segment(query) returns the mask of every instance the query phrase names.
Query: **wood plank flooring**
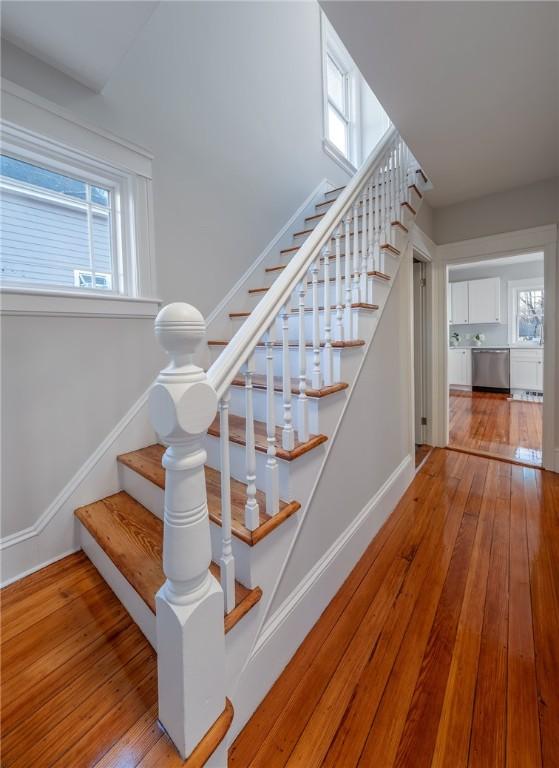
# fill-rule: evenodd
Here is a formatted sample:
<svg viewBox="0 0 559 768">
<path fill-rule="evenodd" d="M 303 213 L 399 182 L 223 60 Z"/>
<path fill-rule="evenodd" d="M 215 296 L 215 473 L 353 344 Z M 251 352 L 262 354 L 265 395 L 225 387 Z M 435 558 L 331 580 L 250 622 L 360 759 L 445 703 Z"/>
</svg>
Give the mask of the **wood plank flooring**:
<svg viewBox="0 0 559 768">
<path fill-rule="evenodd" d="M 400 503 L 230 749 L 231 768 L 278 768 L 282 766 L 345 768 L 381 766 L 457 768 L 461 766 L 537 768 L 559 766 L 559 557 L 559 475 L 452 451 L 435 449 L 424 463 Z"/>
<path fill-rule="evenodd" d="M 429 456 L 395 510 L 231 748 L 229 764 L 233 768 L 292 766 L 343 768 L 381 766 L 552 768 L 559 764 L 559 475 L 437 448 Z M 152 648 L 82 552 L 77 553 L 2 590 L 1 685 L 2 768 L 154 766 L 172 768 L 183 764 L 157 722 L 156 658 Z"/>
<path fill-rule="evenodd" d="M 535 466 L 542 466 L 542 415 L 543 407 L 541 403 L 509 401 L 507 394 L 451 390 L 449 397 L 449 447 L 476 451 Z"/>
</svg>

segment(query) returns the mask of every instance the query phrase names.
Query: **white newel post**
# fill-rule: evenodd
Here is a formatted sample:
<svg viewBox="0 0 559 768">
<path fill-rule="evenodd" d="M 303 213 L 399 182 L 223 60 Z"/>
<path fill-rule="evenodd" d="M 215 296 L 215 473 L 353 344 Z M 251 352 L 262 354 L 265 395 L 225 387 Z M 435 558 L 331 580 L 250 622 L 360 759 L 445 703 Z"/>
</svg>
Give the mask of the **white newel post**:
<svg viewBox="0 0 559 768">
<path fill-rule="evenodd" d="M 155 321 L 155 335 L 171 359 L 169 366 L 161 371 L 150 393 L 149 405 L 151 420 L 156 431 L 168 445 L 162 462 L 166 472 L 163 547 L 163 569 L 167 580 L 156 595 L 156 611 L 158 666 L 159 718 L 183 758 L 189 755 L 225 708 L 224 598 L 221 587 L 210 573 L 211 547 L 204 467 L 206 459 L 204 436 L 217 411 L 217 397 L 203 370 L 192 361 L 197 344 L 205 335 L 205 320 L 195 307 L 182 303 L 174 303 L 162 308 Z"/>
</svg>

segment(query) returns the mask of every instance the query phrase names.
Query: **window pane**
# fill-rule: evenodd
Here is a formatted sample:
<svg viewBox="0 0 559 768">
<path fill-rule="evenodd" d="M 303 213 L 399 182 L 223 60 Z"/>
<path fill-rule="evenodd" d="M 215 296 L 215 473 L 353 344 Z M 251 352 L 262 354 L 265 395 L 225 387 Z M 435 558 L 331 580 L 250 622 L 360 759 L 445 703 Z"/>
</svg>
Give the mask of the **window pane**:
<svg viewBox="0 0 559 768">
<path fill-rule="evenodd" d="M 91 201 L 96 204 L 108 207 L 109 205 L 109 191 L 100 187 L 92 186 L 91 189 Z"/>
<path fill-rule="evenodd" d="M 335 63 L 330 56 L 327 56 L 327 86 L 329 99 L 333 102 L 344 115 L 346 115 L 346 96 L 345 92 L 346 86 L 346 81 L 343 73 Z"/>
<path fill-rule="evenodd" d="M 347 142 L 347 125 L 340 117 L 331 105 L 328 105 L 328 138 L 340 151 L 346 158 L 348 151 Z"/>
<path fill-rule="evenodd" d="M 90 269 L 89 235 L 86 209 L 65 206 L 63 202 L 59 203 L 33 198 L 21 193 L 3 190 L 0 220 L 0 232 L 2 243 L 1 275 L 4 281 L 15 282 L 25 282 L 33 285 L 48 284 L 70 287 L 74 285 L 74 268 Z"/>
<path fill-rule="evenodd" d="M 74 198 L 82 200 L 86 200 L 86 184 L 83 182 L 10 157 L 3 154 L 0 158 L 0 174 L 4 177 L 32 185 L 40 189 L 50 190 Z"/>
<path fill-rule="evenodd" d="M 543 289 L 537 289 L 533 290 L 522 290 L 518 291 L 518 337 L 520 341 L 539 341 L 542 333 L 544 313 L 544 293 Z"/>
<path fill-rule="evenodd" d="M 113 233 L 111 215 L 109 211 L 92 210 L 88 223 L 88 204 L 67 203 L 63 200 L 46 199 L 22 188 L 18 189 L 2 189 L 2 199 L 0 209 L 0 235 L 1 241 L 0 278 L 7 283 L 26 284 L 37 287 L 47 285 L 68 288 L 79 287 L 112 290 L 112 280 L 95 281 L 94 285 L 75 280 L 76 271 L 91 271 L 92 262 L 96 273 L 113 275 Z M 107 189 L 95 188 L 108 196 L 104 199 L 109 200 Z"/>
</svg>

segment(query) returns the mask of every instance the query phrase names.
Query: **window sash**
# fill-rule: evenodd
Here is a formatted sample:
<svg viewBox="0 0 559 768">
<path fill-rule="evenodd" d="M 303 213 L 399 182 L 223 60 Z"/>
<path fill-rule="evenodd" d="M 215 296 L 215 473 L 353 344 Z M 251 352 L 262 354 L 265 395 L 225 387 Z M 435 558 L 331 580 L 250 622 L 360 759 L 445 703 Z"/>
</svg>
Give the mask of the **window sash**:
<svg viewBox="0 0 559 768">
<path fill-rule="evenodd" d="M 70 177 L 82 182 L 86 185 L 86 201 L 5 176 L 0 176 L 0 191 L 12 192 L 25 198 L 55 204 L 69 210 L 81 211 L 86 214 L 88 239 L 89 270 L 93 275 L 91 288 L 79 287 L 74 280 L 73 285 L 52 281 L 33 281 L 28 279 L 0 278 L 0 285 L 7 287 L 28 287 L 50 289 L 60 289 L 77 293 L 124 294 L 124 277 L 121 242 L 122 231 L 119 211 L 119 186 L 113 182 L 109 183 L 103 178 L 85 177 L 84 175 L 65 168 L 64 173 Z M 95 273 L 107 274 L 103 268 L 96 269 L 93 219 L 94 215 L 107 216 L 109 220 L 110 278 L 110 288 L 96 287 Z M 32 159 L 7 147 L 2 147 L 2 154 L 55 173 L 62 172 L 55 164 L 48 162 L 48 158 L 44 161 L 36 157 Z M 99 187 L 108 191 L 108 206 L 103 206 L 91 200 L 91 187 Z M 78 264 L 70 264 L 67 269 L 86 271 Z"/>
<path fill-rule="evenodd" d="M 522 293 L 541 293 L 542 303 L 542 310 L 538 315 L 541 325 L 543 326 L 545 315 L 545 302 L 544 285 L 521 285 L 514 288 L 514 300 L 513 304 L 514 310 L 513 326 L 514 332 L 513 342 L 518 342 L 528 338 L 520 335 L 520 322 L 523 315 L 520 304 Z"/>
</svg>

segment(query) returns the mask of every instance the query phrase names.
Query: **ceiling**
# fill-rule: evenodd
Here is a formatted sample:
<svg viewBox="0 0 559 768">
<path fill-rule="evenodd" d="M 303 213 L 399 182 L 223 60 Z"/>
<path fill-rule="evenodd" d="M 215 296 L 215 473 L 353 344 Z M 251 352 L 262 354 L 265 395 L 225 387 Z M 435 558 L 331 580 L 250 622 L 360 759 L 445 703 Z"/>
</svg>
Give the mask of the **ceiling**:
<svg viewBox="0 0 559 768">
<path fill-rule="evenodd" d="M 9 0 L 1 3 L 2 36 L 22 49 L 96 91 L 100 92 L 150 16 L 157 6 L 157 2 L 129 0 L 112 0 L 108 3 L 85 0 L 78 2 L 57 1 L 53 2 Z"/>
<path fill-rule="evenodd" d="M 365 2 L 350 0 L 319 0 L 322 7 L 356 63 L 432 181 L 434 188 L 428 195 L 429 202 L 437 207 L 524 185 L 559 175 L 559 2 Z"/>
<path fill-rule="evenodd" d="M 487 259 L 480 261 L 469 262 L 454 266 L 449 266 L 449 272 L 456 271 L 462 271 L 466 269 L 477 269 L 481 266 L 487 267 L 494 266 L 500 266 L 514 264 L 540 262 L 544 262 L 544 253 L 539 253 L 523 254 L 511 256 L 501 257 L 493 259 Z"/>
</svg>

